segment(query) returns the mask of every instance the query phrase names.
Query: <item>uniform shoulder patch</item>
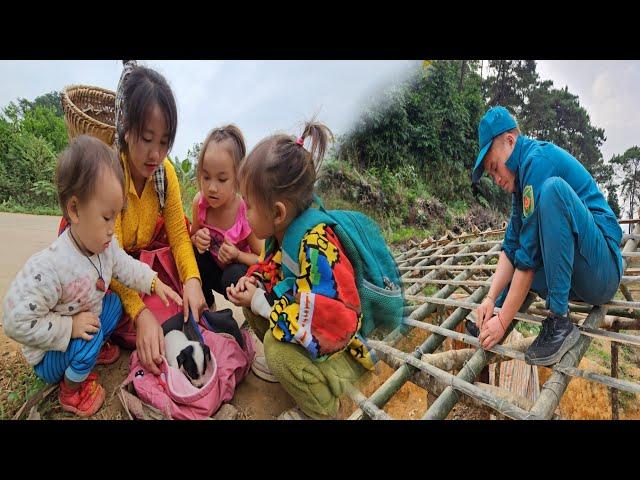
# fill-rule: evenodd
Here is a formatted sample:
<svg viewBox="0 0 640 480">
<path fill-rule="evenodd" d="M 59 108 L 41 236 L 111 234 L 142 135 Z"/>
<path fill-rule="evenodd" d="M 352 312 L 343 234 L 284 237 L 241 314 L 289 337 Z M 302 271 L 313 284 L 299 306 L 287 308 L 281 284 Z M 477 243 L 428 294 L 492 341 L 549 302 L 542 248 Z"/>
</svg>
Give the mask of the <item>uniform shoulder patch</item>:
<svg viewBox="0 0 640 480">
<path fill-rule="evenodd" d="M 534 210 L 534 201 L 533 188 L 531 185 L 527 185 L 523 191 L 523 195 L 522 199 L 523 203 L 523 214 L 525 218 L 530 216 Z"/>
</svg>

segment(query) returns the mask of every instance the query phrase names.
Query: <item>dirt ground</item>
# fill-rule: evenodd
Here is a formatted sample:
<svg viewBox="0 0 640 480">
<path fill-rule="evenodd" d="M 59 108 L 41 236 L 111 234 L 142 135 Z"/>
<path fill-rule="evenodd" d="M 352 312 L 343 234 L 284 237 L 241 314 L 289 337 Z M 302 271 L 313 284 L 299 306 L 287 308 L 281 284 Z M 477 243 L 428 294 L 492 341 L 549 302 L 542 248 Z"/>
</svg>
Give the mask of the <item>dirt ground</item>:
<svg viewBox="0 0 640 480">
<path fill-rule="evenodd" d="M 0 213 L 0 236 L 2 243 L 0 250 L 0 299 L 3 299 L 11 281 L 28 258 L 36 252 L 46 247 L 55 239 L 60 217 Z M 0 418 L 11 418 L 23 403 L 25 396 L 39 386 L 35 381 L 35 377 L 21 355 L 19 345 L 4 335 L 4 331 L 0 327 Z M 237 388 L 232 404 L 238 409 L 238 419 L 275 419 L 279 414 L 293 406 L 293 401 L 280 385 L 265 382 L 250 373 Z M 601 419 L 610 418 L 610 401 L 607 388 L 581 379 L 572 380 L 560 406 L 560 412 L 563 418 L 578 419 Z M 116 394 L 128 371 L 129 352 L 124 351 L 119 360 L 113 365 L 96 367 L 107 394 L 105 404 L 93 418 L 114 420 L 128 418 Z M 383 408 L 392 418 L 409 420 L 420 419 L 430 405 L 427 391 L 408 381 L 393 398 Z M 358 386 L 365 396 L 369 396 L 393 373 L 393 369 L 381 361 L 376 372 L 367 373 L 359 382 Z M 43 419 L 75 419 L 78 418 L 61 410 L 54 391 L 38 408 Z M 449 414 L 448 419 L 478 419 L 485 420 L 489 418 L 486 410 L 459 403 Z M 426 339 L 427 331 L 414 329 L 396 346 L 404 351 L 410 352 Z M 620 415 L 624 419 L 640 418 L 640 407 L 636 398 L 628 398 Z M 242 310 L 229 303 L 221 296 L 216 294 L 216 303 L 219 308 L 232 308 L 236 320 L 241 326 L 244 322 Z M 337 418 L 347 419 L 357 407 L 353 402 L 344 397 Z M 634 357 L 632 361 L 624 362 L 633 378 L 640 378 L 640 359 Z M 606 373 L 606 369 L 585 357 L 581 363 L 580 368 Z M 550 370 L 543 367 L 539 369 L 541 386 L 550 374 Z M 261 353 L 262 346 L 254 336 L 257 351 Z M 604 344 L 598 346 L 602 349 L 607 348 Z M 0 326 L 2 312 L 0 303 Z"/>
<path fill-rule="evenodd" d="M 0 299 L 4 297 L 10 283 L 22 266 L 31 255 L 46 247 L 55 239 L 60 217 L 0 213 L 0 236 L 3 240 L 4 248 L 0 249 Z M 232 404 L 238 409 L 240 419 L 275 419 L 279 414 L 293 406 L 293 401 L 280 385 L 262 381 L 251 372 L 237 388 Z M 19 344 L 5 336 L 0 327 L 0 404 L 5 403 L 7 394 L 12 391 L 25 392 L 34 383 L 35 377 L 22 357 Z M 124 351 L 116 364 L 96 368 L 106 392 L 106 403 L 92 419 L 126 419 L 126 414 L 117 396 L 118 389 L 128 372 L 129 352 Z M 427 405 L 426 391 L 408 382 L 385 407 L 385 411 L 396 419 L 418 419 L 426 411 Z M 360 382 L 360 387 L 365 395 L 369 395 L 393 373 L 392 369 L 381 362 L 379 373 L 366 375 Z M 54 391 L 39 407 L 42 418 L 65 419 L 75 419 L 76 417 L 63 411 L 57 403 Z M 219 308 L 232 308 L 236 320 L 241 326 L 244 322 L 243 312 L 216 293 L 216 303 Z M 354 403 L 344 398 L 339 413 L 339 418 L 347 418 L 356 408 Z M 12 412 L 5 412 L 5 416 L 10 418 L 24 401 L 24 395 L 19 403 L 14 403 Z M 418 344 L 423 339 L 410 336 L 405 342 Z M 262 346 L 256 339 L 256 350 L 261 352 Z"/>
<path fill-rule="evenodd" d="M 31 255 L 47 247 L 55 238 L 60 219 L 56 217 L 0 213 L 0 236 L 3 240 L 3 247 L 0 251 L 0 298 L 4 298 L 10 283 L 22 266 Z M 265 382 L 256 377 L 253 373 L 249 373 L 245 380 L 239 385 L 232 403 L 239 410 L 239 418 L 262 419 L 273 419 L 293 405 L 293 401 L 280 385 Z M 2 328 L 0 328 L 0 391 L 6 393 L 13 387 L 17 390 L 33 379 L 29 368 L 22 357 L 19 344 L 5 336 Z M 93 419 L 117 419 L 126 418 L 126 414 L 117 396 L 117 389 L 128 373 L 129 352 L 124 351 L 119 360 L 114 365 L 97 367 L 102 384 L 106 392 L 105 404 Z M 62 411 L 55 401 L 43 404 L 43 418 L 76 418 Z M 221 308 L 233 308 L 234 317 L 241 325 L 244 321 L 242 311 L 228 302 L 223 297 L 216 294 L 216 304 Z M 256 341 L 256 350 L 261 351 L 261 344 Z M 0 304 L 0 320 L 2 313 Z"/>
</svg>

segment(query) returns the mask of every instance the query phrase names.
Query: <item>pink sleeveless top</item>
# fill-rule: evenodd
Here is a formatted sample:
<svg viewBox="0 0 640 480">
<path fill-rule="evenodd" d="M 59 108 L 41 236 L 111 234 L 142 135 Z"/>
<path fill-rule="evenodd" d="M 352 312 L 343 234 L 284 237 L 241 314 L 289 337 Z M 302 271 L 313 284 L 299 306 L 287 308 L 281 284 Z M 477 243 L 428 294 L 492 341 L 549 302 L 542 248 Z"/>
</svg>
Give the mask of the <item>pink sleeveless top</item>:
<svg viewBox="0 0 640 480">
<path fill-rule="evenodd" d="M 230 228 L 226 230 L 206 223 L 206 215 L 209 205 L 205 197 L 201 195 L 198 206 L 198 217 L 201 227 L 209 229 L 211 240 L 210 251 L 217 264 L 222 267 L 225 266 L 218 259 L 218 251 L 224 242 L 225 235 L 241 252 L 251 253 L 251 249 L 248 243 L 248 238 L 251 233 L 251 229 L 246 216 L 246 205 L 243 199 L 240 197 L 240 205 L 237 212 L 235 222 Z"/>
</svg>

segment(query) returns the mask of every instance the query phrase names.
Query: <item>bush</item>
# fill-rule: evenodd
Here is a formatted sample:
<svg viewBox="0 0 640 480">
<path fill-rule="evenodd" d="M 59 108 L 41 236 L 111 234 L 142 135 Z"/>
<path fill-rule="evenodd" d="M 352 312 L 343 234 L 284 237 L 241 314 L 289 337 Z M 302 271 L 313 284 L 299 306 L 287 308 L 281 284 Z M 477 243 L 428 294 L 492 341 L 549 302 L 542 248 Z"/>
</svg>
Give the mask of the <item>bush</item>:
<svg viewBox="0 0 640 480">
<path fill-rule="evenodd" d="M 27 132 L 15 135 L 0 163 L 0 202 L 12 199 L 19 204 L 27 206 L 34 206 L 39 205 L 53 207 L 56 203 L 56 190 L 54 184 L 54 179 L 57 157 L 50 144 L 44 139 Z"/>
</svg>

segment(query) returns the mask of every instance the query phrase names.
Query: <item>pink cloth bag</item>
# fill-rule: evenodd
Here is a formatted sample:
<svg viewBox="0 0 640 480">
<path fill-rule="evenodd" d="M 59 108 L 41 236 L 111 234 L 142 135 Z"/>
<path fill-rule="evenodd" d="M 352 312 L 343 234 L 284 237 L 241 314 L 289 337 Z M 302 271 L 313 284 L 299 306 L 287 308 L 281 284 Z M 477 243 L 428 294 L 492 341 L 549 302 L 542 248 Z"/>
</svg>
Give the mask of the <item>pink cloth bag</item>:
<svg viewBox="0 0 640 480">
<path fill-rule="evenodd" d="M 232 336 L 227 334 L 220 334 L 204 330 L 202 334 L 211 351 L 212 359 L 205 374 L 208 379 L 201 388 L 194 387 L 180 371 L 172 367 L 163 359 L 161 373 L 158 377 L 141 366 L 136 350 L 130 356 L 130 372 L 122 386 L 123 390 L 132 383 L 136 394 L 141 401 L 161 411 L 165 418 L 178 419 L 204 419 L 213 415 L 225 403 L 229 402 L 233 397 L 236 387 L 248 373 L 255 354 L 253 343 L 250 335 L 246 330 L 242 330 L 245 346 L 244 351 Z"/>
</svg>

